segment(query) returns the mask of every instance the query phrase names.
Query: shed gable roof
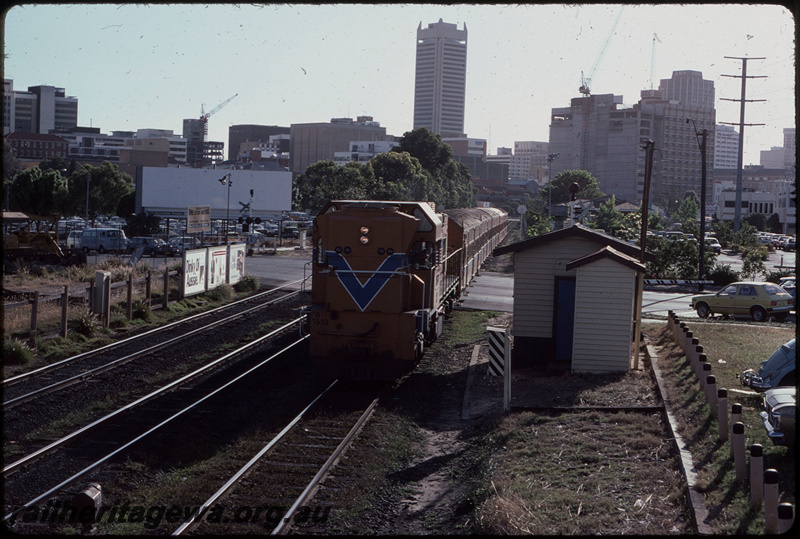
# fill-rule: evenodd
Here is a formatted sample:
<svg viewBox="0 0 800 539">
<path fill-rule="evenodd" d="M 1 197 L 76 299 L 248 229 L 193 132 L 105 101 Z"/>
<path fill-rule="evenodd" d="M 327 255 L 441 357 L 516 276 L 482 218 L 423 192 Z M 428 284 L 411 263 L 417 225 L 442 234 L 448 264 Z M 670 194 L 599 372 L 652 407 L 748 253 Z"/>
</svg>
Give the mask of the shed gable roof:
<svg viewBox="0 0 800 539">
<path fill-rule="evenodd" d="M 534 249 L 543 245 L 566 238 L 575 237 L 585 238 L 602 246 L 609 246 L 621 253 L 637 259 L 641 250 L 636 246 L 609 235 L 602 233 L 579 224 L 575 224 L 571 227 L 565 228 L 494 249 L 493 255 L 497 256 L 512 252 L 518 252 L 529 249 Z M 655 256 L 649 252 L 645 252 L 645 261 L 655 261 Z"/>
<path fill-rule="evenodd" d="M 595 252 L 569 262 L 566 266 L 566 270 L 569 271 L 596 261 L 602 259 L 609 259 L 628 267 L 638 272 L 645 272 L 645 265 L 641 263 L 636 259 L 630 256 L 624 254 L 609 246 L 606 246 Z"/>
</svg>

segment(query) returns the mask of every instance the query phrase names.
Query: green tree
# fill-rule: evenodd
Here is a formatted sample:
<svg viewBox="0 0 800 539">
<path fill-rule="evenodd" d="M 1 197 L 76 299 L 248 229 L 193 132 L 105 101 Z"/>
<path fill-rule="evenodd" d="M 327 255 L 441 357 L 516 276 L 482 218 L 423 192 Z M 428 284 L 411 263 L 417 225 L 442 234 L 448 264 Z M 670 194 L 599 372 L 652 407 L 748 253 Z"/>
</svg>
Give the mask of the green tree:
<svg viewBox="0 0 800 539">
<path fill-rule="evenodd" d="M 18 173 L 10 185 L 11 209 L 37 215 L 50 215 L 57 214 L 61 215 L 66 204 L 68 191 L 66 180 L 61 176 L 60 172 L 54 170 L 42 171 L 38 166 Z"/>
<path fill-rule="evenodd" d="M 404 200 L 427 201 L 429 192 L 429 176 L 423 168 L 418 160 L 407 152 L 396 152 L 392 151 L 377 155 L 370 162 L 375 179 L 372 191 L 367 193 L 367 197 L 379 200 Z"/>
<path fill-rule="evenodd" d="M 683 224 L 689 222 L 694 223 L 698 220 L 699 212 L 699 205 L 692 194 L 688 194 L 681 202 L 673 217 L 675 220 Z"/>
<path fill-rule="evenodd" d="M 429 172 L 435 177 L 439 172 L 452 158 L 452 148 L 448 145 L 442 142 L 441 136 L 432 132 L 424 127 L 423 127 L 404 133 L 398 144 L 392 151 L 401 152 L 407 152 L 412 156 L 418 159 L 422 167 Z"/>
<path fill-rule="evenodd" d="M 10 192 L 11 186 L 15 177 L 22 169 L 21 165 L 15 155 L 10 143 L 4 137 L 3 142 L 3 177 L 4 195 L 3 202 L 5 210 L 9 210 L 11 208 L 6 207 L 6 201 L 10 199 Z"/>
<path fill-rule="evenodd" d="M 98 167 L 85 165 L 71 174 L 68 181 L 69 186 L 68 215 L 80 215 L 87 214 L 93 222 L 99 214 L 116 214 L 119 202 L 126 195 L 134 191 L 134 183 L 132 178 L 129 174 L 120 172 L 117 165 L 106 161 Z M 86 207 L 87 191 L 87 182 L 89 183 L 88 194 L 89 203 L 88 212 Z"/>
<path fill-rule="evenodd" d="M 596 228 L 603 229 L 606 233 L 616 237 L 620 231 L 624 227 L 623 220 L 623 214 L 616 209 L 616 205 L 615 196 L 613 195 L 601 204 L 595 217 L 593 223 Z"/>
<path fill-rule="evenodd" d="M 680 240 L 671 241 L 659 236 L 650 236 L 647 240 L 647 251 L 655 255 L 655 261 L 647 263 L 646 272 L 648 276 L 661 279 L 697 279 L 699 275 L 699 250 L 696 242 Z M 716 261 L 716 254 L 708 249 L 705 254 L 705 268 L 713 268 Z"/>
<path fill-rule="evenodd" d="M 313 214 L 318 213 L 328 201 L 337 199 L 344 200 L 360 200 L 367 199 L 369 194 L 374 192 L 374 176 L 371 166 L 358 163 L 349 163 L 343 166 L 338 166 L 333 160 L 324 160 L 310 165 L 303 174 L 298 177 L 295 182 L 294 207 L 303 210 L 309 210 Z"/>
<path fill-rule="evenodd" d="M 580 188 L 577 194 L 577 198 L 584 199 L 594 199 L 602 197 L 606 195 L 599 189 L 597 179 L 587 171 L 583 170 L 565 170 L 558 173 L 544 188 L 540 190 L 540 196 L 544 201 L 548 201 L 554 205 L 569 202 L 571 198 L 570 186 L 574 183 L 578 184 Z"/>
<path fill-rule="evenodd" d="M 160 224 L 161 218 L 149 212 L 141 211 L 138 214 L 126 216 L 126 225 L 124 231 L 128 237 L 141 236 L 148 236 L 160 233 Z"/>
</svg>

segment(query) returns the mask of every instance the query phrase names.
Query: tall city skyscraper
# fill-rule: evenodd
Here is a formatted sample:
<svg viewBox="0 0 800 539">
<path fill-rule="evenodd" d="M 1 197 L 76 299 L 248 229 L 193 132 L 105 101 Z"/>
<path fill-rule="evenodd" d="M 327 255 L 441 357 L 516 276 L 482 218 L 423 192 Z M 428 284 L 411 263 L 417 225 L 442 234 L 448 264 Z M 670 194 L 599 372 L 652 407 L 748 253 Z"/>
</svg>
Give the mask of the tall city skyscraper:
<svg viewBox="0 0 800 539">
<path fill-rule="evenodd" d="M 456 24 L 444 23 L 441 18 L 437 23 L 430 23 L 426 29 L 419 25 L 417 31 L 416 70 L 413 129 L 424 127 L 444 137 L 465 137 L 464 125 L 467 42 L 467 31 L 465 23 L 463 30 L 458 30 Z"/>
</svg>

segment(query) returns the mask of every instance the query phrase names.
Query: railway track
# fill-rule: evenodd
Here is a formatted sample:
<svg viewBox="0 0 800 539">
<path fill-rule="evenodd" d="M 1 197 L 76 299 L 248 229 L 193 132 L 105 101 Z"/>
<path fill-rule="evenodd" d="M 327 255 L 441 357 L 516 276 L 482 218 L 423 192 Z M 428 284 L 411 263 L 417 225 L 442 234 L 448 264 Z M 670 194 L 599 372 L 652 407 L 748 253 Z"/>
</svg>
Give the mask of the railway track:
<svg viewBox="0 0 800 539">
<path fill-rule="evenodd" d="M 185 430 L 191 414 L 203 415 L 207 407 L 224 409 L 234 387 L 264 371 L 262 367 L 279 358 L 285 358 L 287 354 L 306 338 L 300 338 L 269 357 L 259 359 L 239 372 L 223 376 L 223 382 L 214 379 L 198 386 L 194 386 L 172 401 L 161 399 L 157 405 L 132 416 L 128 414 L 133 408 L 120 409 L 95 424 L 54 442 L 45 451 L 30 455 L 4 468 L 5 502 L 4 521 L 10 525 L 17 524 L 17 516 L 25 514 L 78 487 L 81 481 L 101 477 L 104 469 L 140 451 L 150 452 L 142 447 L 160 436 L 174 437 Z M 260 343 L 255 341 L 228 354 L 243 354 L 250 348 L 257 348 Z M 203 436 L 202 432 L 194 429 L 194 437 Z M 50 459 L 42 459 L 46 454 L 52 454 Z M 18 501 L 30 496 L 27 502 Z M 183 443 L 189 440 L 179 437 Z M 115 447 L 108 452 L 107 447 Z"/>
<path fill-rule="evenodd" d="M 40 371 L 34 376 L 29 376 L 4 390 L 4 455 L 7 462 L 26 448 L 46 444 L 36 438 L 52 439 L 68 423 L 86 423 L 102 415 L 101 411 L 135 401 L 151 392 L 151 388 L 163 386 L 181 378 L 208 362 L 215 349 L 226 350 L 240 342 L 251 341 L 297 317 L 304 301 L 297 291 L 277 297 L 262 295 L 257 299 L 239 303 L 234 310 L 218 310 L 210 317 L 194 317 L 190 325 L 177 324 L 166 331 L 148 333 L 148 338 L 136 337 L 124 345 L 116 346 L 88 359 L 81 357 L 52 371 Z M 56 432 L 42 427 L 48 425 L 56 426 Z"/>
</svg>

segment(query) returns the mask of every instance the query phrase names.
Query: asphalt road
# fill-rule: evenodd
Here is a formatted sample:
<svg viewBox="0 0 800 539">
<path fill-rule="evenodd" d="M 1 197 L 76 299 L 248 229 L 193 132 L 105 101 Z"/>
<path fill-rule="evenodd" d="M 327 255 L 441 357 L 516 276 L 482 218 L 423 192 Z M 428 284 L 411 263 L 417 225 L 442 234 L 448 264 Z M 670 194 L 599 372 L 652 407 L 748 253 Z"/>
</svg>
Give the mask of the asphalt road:
<svg viewBox="0 0 800 539">
<path fill-rule="evenodd" d="M 263 285 L 272 286 L 284 285 L 293 288 L 309 287 L 311 271 L 311 250 L 307 249 L 299 257 L 296 249 L 291 256 L 260 254 L 246 257 L 245 273 L 257 277 Z M 459 304 L 463 308 L 479 310 L 492 310 L 506 312 L 513 312 L 513 274 L 482 272 L 470 285 Z M 680 288 L 651 286 L 646 288 L 643 295 L 643 318 L 663 318 L 670 309 L 683 318 L 697 318 L 696 312 L 690 308 L 691 296 L 701 293 L 697 284 Z M 795 268 L 796 252 L 777 251 L 770 254 L 770 258 L 765 264 L 769 271 L 775 271 L 778 267 Z M 733 270 L 740 271 L 742 267 L 741 256 L 722 253 L 717 259 L 717 263 L 730 265 Z M 163 267 L 164 258 L 143 257 L 143 261 L 157 268 Z M 90 262 L 96 262 L 109 255 L 92 255 L 88 256 Z M 705 292 L 716 292 L 719 287 L 705 286 Z M 787 320 L 794 323 L 796 317 L 793 313 Z M 169 263 L 175 262 L 179 258 L 168 258 Z"/>
</svg>

